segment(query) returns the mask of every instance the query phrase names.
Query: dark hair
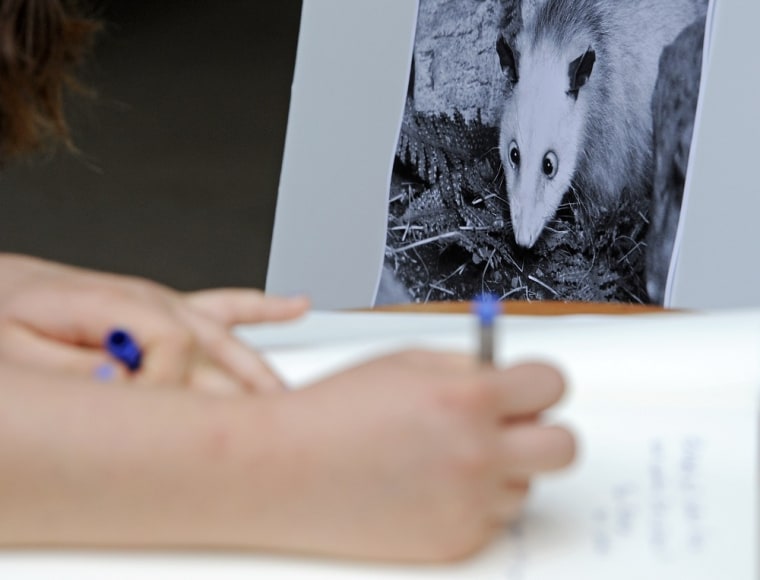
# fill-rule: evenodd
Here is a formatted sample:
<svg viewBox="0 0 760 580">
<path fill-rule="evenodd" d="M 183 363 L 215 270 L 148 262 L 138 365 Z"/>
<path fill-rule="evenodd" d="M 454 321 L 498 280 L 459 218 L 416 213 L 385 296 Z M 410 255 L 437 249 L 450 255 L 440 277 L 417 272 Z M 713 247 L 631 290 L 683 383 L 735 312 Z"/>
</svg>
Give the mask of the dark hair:
<svg viewBox="0 0 760 580">
<path fill-rule="evenodd" d="M 0 164 L 19 154 L 28 153 L 55 142 L 62 142 L 71 147 L 68 127 L 63 114 L 63 96 L 66 88 L 81 89 L 74 77 L 75 70 L 90 47 L 93 35 L 99 28 L 97 21 L 85 16 L 78 0 L 0 0 Z"/>
</svg>

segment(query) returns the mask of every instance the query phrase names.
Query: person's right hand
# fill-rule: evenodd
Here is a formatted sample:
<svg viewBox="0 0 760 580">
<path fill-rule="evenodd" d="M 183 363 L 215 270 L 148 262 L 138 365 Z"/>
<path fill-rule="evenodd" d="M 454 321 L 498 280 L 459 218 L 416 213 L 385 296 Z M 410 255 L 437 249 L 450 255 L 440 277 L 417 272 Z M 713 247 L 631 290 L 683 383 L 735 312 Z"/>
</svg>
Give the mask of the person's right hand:
<svg viewBox="0 0 760 580">
<path fill-rule="evenodd" d="M 502 370 L 478 366 L 472 356 L 423 352 L 407 352 L 381 358 L 326 379 L 301 392 L 281 395 L 292 399 L 285 416 L 288 431 L 276 446 L 284 456 L 300 458 L 288 470 L 286 498 L 271 506 L 277 513 L 258 511 L 255 518 L 274 518 L 266 526 L 274 547 L 362 558 L 422 561 L 448 560 L 462 557 L 483 546 L 509 522 L 518 516 L 532 476 L 566 466 L 574 456 L 574 439 L 565 428 L 541 425 L 536 416 L 559 400 L 565 387 L 561 375 L 553 368 L 535 363 Z M 279 516 L 299 524 L 278 529 Z"/>
</svg>

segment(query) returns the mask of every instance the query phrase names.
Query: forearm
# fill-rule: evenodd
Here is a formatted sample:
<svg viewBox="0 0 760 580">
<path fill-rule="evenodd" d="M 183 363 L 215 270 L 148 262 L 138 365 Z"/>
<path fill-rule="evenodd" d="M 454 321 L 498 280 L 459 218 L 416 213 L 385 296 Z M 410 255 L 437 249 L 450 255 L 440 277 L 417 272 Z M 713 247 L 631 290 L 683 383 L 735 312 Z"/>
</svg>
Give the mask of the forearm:
<svg viewBox="0 0 760 580">
<path fill-rule="evenodd" d="M 279 462 L 275 427 L 267 407 L 281 404 L 272 397 L 218 398 L 170 389 L 151 389 L 68 380 L 9 367 L 0 368 L 0 510 L 0 544 L 58 545 L 257 546 L 267 543 L 267 531 L 256 513 L 261 505 L 276 503 L 280 482 L 268 481 L 274 472 L 272 461 Z"/>
</svg>

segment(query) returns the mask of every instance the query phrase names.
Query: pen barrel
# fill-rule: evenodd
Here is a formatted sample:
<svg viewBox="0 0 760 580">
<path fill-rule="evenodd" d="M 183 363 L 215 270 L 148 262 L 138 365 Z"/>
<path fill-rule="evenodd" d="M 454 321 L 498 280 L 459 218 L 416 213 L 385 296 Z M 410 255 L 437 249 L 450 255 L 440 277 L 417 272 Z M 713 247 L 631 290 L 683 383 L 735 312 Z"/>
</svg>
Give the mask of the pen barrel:
<svg viewBox="0 0 760 580">
<path fill-rule="evenodd" d="M 490 365 L 494 364 L 494 324 L 485 324 L 480 326 L 479 355 L 479 359 L 482 364 Z"/>
<path fill-rule="evenodd" d="M 131 371 L 137 371 L 140 367 L 142 359 L 142 354 L 141 350 L 137 344 L 127 332 L 123 330 L 115 330 L 109 334 L 106 340 L 106 348 L 109 353 L 124 364 Z"/>
</svg>

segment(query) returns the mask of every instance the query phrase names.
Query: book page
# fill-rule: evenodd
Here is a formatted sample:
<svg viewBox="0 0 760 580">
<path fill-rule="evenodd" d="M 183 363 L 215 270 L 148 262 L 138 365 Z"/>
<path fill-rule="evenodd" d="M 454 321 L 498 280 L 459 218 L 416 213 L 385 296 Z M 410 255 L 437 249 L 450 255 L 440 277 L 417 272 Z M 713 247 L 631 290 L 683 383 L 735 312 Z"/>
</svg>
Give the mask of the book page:
<svg viewBox="0 0 760 580">
<path fill-rule="evenodd" d="M 79 580 L 99 579 L 233 580 L 253 578 L 315 580 L 454 579 L 481 580 L 618 580 L 650 578 L 755 580 L 756 576 L 757 515 L 757 388 L 760 381 L 760 311 L 716 314 L 589 318 L 501 318 L 498 328 L 498 358 L 501 365 L 527 359 L 546 359 L 562 368 L 571 391 L 553 417 L 574 429 L 579 443 L 578 461 L 570 470 L 537 481 L 519 523 L 504 530 L 504 536 L 470 560 L 446 566 L 407 566 L 362 564 L 316 559 L 248 554 L 191 553 L 70 553 L 11 552 L 0 554 L 0 578 Z M 265 325 L 239 329 L 240 337 L 264 350 L 267 359 L 295 388 L 373 356 L 411 346 L 476 353 L 476 328 L 471 316 L 314 313 L 299 321 L 275 327 Z"/>
<path fill-rule="evenodd" d="M 558 365 L 567 377 L 570 394 L 554 417 L 572 427 L 579 439 L 579 457 L 576 466 L 564 474 L 543 479 L 536 485 L 523 517 L 487 554 L 472 562 L 468 577 L 538 580 L 560 578 L 716 578 L 755 578 L 757 451 L 757 396 L 760 373 L 758 365 L 760 320 L 755 312 L 714 315 L 673 315 L 631 318 L 500 320 L 498 358 L 505 364 L 526 359 L 543 359 Z M 475 331 L 468 317 L 449 321 L 450 333 L 442 332 L 446 317 L 398 317 L 397 335 L 404 339 L 375 338 L 365 342 L 339 342 L 327 346 L 291 351 L 281 346 L 270 353 L 271 363 L 297 385 L 341 366 L 410 345 L 475 352 Z M 350 324 L 351 315 L 334 315 L 338 326 Z M 377 326 L 392 322 L 391 314 Z M 355 315 L 367 329 L 363 315 Z"/>
<path fill-rule="evenodd" d="M 581 442 L 579 463 L 568 473 L 538 482 L 522 520 L 510 529 L 495 551 L 503 558 L 504 578 L 542 580 L 565 578 L 593 579 L 688 578 L 755 578 L 754 557 L 757 541 L 755 532 L 756 456 L 754 413 L 749 409 L 732 411 L 620 409 L 612 413 L 573 413 L 569 418 Z"/>
</svg>

